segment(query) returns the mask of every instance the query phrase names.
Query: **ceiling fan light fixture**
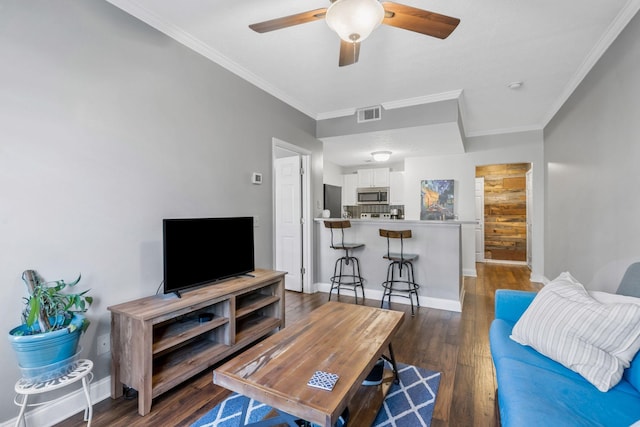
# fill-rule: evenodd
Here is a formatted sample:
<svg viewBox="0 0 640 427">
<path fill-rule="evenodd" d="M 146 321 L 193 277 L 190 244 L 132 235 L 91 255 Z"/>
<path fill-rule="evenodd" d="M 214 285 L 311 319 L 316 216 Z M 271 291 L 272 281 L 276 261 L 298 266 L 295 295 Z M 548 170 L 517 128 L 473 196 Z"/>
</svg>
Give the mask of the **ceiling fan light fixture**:
<svg viewBox="0 0 640 427">
<path fill-rule="evenodd" d="M 378 162 L 388 161 L 392 153 L 391 151 L 375 151 L 377 152 L 372 152 L 371 155 L 372 155 L 374 160 Z"/>
<path fill-rule="evenodd" d="M 342 40 L 353 43 L 362 41 L 368 37 L 374 29 L 378 27 L 383 20 L 385 12 L 383 7 L 378 0 L 337 0 L 331 4 L 327 10 L 325 19 L 329 27 L 338 34 Z"/>
</svg>

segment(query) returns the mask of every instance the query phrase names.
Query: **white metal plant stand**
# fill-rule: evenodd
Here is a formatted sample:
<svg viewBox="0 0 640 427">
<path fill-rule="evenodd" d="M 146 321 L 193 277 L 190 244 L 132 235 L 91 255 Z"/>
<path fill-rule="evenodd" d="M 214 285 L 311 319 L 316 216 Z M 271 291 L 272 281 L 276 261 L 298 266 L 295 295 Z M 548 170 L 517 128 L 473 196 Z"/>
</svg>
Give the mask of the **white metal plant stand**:
<svg viewBox="0 0 640 427">
<path fill-rule="evenodd" d="M 62 388 L 81 380 L 83 389 L 87 403 L 84 413 L 84 420 L 87 421 L 87 427 L 90 427 L 91 423 L 93 409 L 90 396 L 89 385 L 93 378 L 92 370 L 93 364 L 92 360 L 80 359 L 70 365 L 68 371 L 57 377 L 49 379 L 40 377 L 35 380 L 22 378 L 16 382 L 15 388 L 16 396 L 14 400 L 15 404 L 20 407 L 20 412 L 16 421 L 16 427 L 19 427 L 21 420 L 26 427 L 26 421 L 24 416 L 28 401 L 29 396 L 48 392 Z M 49 401 L 31 404 L 28 406 L 36 406 L 48 404 L 60 399 L 60 398 Z"/>
</svg>

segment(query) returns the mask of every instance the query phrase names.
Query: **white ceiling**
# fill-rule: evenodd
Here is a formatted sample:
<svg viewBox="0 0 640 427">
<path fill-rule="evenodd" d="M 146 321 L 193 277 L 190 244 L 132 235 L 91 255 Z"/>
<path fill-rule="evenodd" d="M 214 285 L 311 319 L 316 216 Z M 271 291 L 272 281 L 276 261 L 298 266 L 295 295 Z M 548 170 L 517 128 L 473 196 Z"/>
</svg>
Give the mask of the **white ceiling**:
<svg viewBox="0 0 640 427">
<path fill-rule="evenodd" d="M 463 93 L 459 100 L 465 137 L 537 129 L 544 127 L 619 33 L 640 8 L 640 0 L 484 0 L 409 0 L 396 2 L 459 18 L 461 22 L 449 38 L 443 40 L 383 25 L 361 44 L 359 63 L 345 67 L 338 67 L 339 39 L 322 20 L 262 34 L 249 30 L 249 24 L 328 6 L 329 0 L 224 0 L 106 0 L 193 49 L 311 117 L 320 120 L 352 114 L 358 108 L 382 104 L 438 100 L 445 94 Z M 346 138 L 328 138 L 325 142 L 325 159 L 342 165 L 364 163 L 362 155 L 392 145 L 394 153 L 406 152 L 428 154 L 445 148 L 438 142 L 424 143 L 425 136 L 443 131 L 419 127 L 395 132 L 380 132 Z M 511 89 L 506 85 L 516 80 L 524 83 L 519 89 Z"/>
</svg>

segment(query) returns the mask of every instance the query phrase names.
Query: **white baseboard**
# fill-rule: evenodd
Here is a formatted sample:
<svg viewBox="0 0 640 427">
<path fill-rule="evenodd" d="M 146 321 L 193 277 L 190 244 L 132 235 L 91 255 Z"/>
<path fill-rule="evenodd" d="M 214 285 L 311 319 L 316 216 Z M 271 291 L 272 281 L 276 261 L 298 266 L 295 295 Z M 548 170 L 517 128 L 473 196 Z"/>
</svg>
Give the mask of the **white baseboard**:
<svg viewBox="0 0 640 427">
<path fill-rule="evenodd" d="M 544 285 L 546 285 L 550 281 L 546 276 L 538 274 L 534 274 L 532 271 L 532 273 L 530 276 L 530 281 L 532 282 L 541 283 Z"/>
<path fill-rule="evenodd" d="M 463 269 L 463 276 L 468 277 L 477 277 L 477 271 L 474 267 L 473 269 Z"/>
<path fill-rule="evenodd" d="M 29 411 L 28 407 L 25 415 L 26 425 L 31 426 L 50 427 L 70 417 L 70 416 L 83 411 L 86 407 L 86 399 L 82 388 L 80 384 L 80 388 L 51 402 L 35 408 Z M 106 398 L 110 398 L 111 392 L 111 380 L 109 376 L 91 384 L 89 388 L 92 404 L 102 401 Z M 4 427 L 15 426 L 19 407 L 16 406 L 16 416 L 12 419 L 1 423 L 0 427 Z"/>
<path fill-rule="evenodd" d="M 461 312 L 461 304 L 459 301 L 419 296 L 420 307 L 425 307 L 444 310 L 448 311 Z M 382 300 L 383 290 L 365 288 L 365 295 L 367 299 L 372 299 L 380 301 Z M 328 293 L 331 288 L 330 283 L 316 283 L 315 285 L 319 292 L 324 292 Z M 392 297 L 391 302 L 401 304 L 410 305 L 408 298 L 396 297 Z M 353 296 L 353 293 L 347 292 L 343 295 Z"/>
<path fill-rule="evenodd" d="M 485 259 L 484 261 L 485 263 L 498 264 L 515 265 L 526 266 L 528 265 L 526 261 L 519 261 L 505 260 L 501 260 Z"/>
</svg>

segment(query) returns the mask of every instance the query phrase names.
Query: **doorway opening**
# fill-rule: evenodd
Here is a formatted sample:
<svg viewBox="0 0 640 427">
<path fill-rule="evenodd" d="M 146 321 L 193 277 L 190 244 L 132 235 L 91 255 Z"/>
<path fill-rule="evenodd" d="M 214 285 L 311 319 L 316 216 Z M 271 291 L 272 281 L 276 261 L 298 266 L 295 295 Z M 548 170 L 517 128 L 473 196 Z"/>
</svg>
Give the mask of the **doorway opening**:
<svg viewBox="0 0 640 427">
<path fill-rule="evenodd" d="M 310 259 L 311 249 L 311 233 L 310 178 L 309 169 L 311 153 L 299 147 L 274 138 L 272 146 L 273 174 L 273 237 L 273 265 L 276 270 L 285 271 L 285 289 L 300 292 L 311 292 L 311 279 L 312 275 Z"/>
<path fill-rule="evenodd" d="M 477 261 L 511 263 L 531 266 L 531 218 L 530 211 L 532 202 L 531 197 L 531 163 L 514 163 L 476 166 L 476 211 L 476 217 L 481 223 L 476 229 L 476 257 Z"/>
</svg>

